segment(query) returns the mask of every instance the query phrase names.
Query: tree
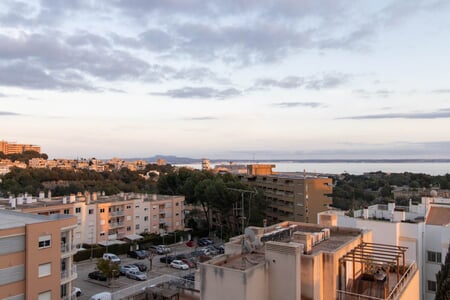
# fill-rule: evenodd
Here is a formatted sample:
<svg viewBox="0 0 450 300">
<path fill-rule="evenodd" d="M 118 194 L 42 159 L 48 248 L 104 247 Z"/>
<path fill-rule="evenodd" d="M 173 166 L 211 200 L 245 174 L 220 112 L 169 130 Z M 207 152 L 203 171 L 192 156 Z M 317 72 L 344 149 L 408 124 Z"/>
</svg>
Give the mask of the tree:
<svg viewBox="0 0 450 300">
<path fill-rule="evenodd" d="M 119 265 L 116 263 L 112 262 L 109 260 L 107 260 L 100 258 L 97 263 L 97 269 L 105 275 L 108 279 L 108 281 L 112 280 L 110 279 L 120 274 Z"/>
<path fill-rule="evenodd" d="M 437 286 L 435 299 L 438 300 L 450 300 L 450 245 L 445 259 L 445 263 L 441 266 L 441 270 L 436 274 L 436 284 Z"/>
</svg>

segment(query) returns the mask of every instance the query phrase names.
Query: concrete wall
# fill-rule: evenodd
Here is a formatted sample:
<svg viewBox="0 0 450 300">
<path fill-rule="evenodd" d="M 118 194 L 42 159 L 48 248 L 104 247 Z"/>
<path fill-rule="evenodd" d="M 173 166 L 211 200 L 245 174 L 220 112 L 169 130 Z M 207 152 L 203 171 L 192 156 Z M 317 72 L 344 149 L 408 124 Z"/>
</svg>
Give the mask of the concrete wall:
<svg viewBox="0 0 450 300">
<path fill-rule="evenodd" d="M 265 264 L 263 263 L 245 271 L 218 266 L 205 264 L 202 264 L 200 268 L 200 292 L 202 300 L 208 300 L 212 299 L 217 300 L 246 300 L 253 299 L 270 300 L 268 286 L 268 281 Z"/>
<path fill-rule="evenodd" d="M 267 242 L 266 244 L 265 257 L 268 263 L 269 275 L 269 287 L 270 299 L 274 300 L 279 299 L 286 299 L 299 300 L 302 298 L 301 283 L 301 254 L 303 251 L 303 245 L 294 243 L 290 244 L 277 242 Z M 251 299 L 260 299 L 258 298 L 248 298 Z"/>
<path fill-rule="evenodd" d="M 419 291 L 420 282 L 419 275 L 419 271 L 415 272 L 415 273 L 413 277 L 405 288 L 402 294 L 400 295 L 398 299 L 401 300 L 417 300 L 421 299 Z"/>
</svg>

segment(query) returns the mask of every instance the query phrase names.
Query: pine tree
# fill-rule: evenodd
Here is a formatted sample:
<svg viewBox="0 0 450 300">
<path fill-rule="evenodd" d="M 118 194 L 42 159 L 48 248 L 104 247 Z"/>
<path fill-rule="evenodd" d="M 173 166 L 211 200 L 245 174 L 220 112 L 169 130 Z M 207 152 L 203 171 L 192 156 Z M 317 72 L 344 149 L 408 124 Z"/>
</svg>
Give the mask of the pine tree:
<svg viewBox="0 0 450 300">
<path fill-rule="evenodd" d="M 436 274 L 436 277 L 437 287 L 435 300 L 450 300 L 450 245 L 445 259 L 445 263 L 441 266 L 441 270 Z"/>
</svg>

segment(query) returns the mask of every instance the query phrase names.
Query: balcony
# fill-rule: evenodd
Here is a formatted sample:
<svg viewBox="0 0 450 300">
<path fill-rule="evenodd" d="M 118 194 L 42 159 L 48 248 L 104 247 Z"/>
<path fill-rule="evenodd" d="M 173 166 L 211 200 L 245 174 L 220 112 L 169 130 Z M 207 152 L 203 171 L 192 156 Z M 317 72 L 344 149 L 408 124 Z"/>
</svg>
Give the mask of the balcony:
<svg viewBox="0 0 450 300">
<path fill-rule="evenodd" d="M 110 212 L 110 216 L 114 217 L 117 216 L 124 216 L 124 211 L 122 210 L 118 211 L 114 211 Z"/>
<path fill-rule="evenodd" d="M 61 253 L 64 254 L 69 254 L 74 253 L 78 250 L 77 249 L 75 244 L 62 243 L 61 246 Z"/>
<path fill-rule="evenodd" d="M 124 222 L 112 222 L 110 223 L 109 224 L 109 228 L 112 229 L 117 228 L 124 227 Z"/>
<path fill-rule="evenodd" d="M 70 272 L 66 268 L 66 270 L 61 271 L 61 284 L 63 284 L 70 281 L 75 280 L 77 277 L 77 267 L 76 265 L 72 265 L 72 268 Z"/>
</svg>

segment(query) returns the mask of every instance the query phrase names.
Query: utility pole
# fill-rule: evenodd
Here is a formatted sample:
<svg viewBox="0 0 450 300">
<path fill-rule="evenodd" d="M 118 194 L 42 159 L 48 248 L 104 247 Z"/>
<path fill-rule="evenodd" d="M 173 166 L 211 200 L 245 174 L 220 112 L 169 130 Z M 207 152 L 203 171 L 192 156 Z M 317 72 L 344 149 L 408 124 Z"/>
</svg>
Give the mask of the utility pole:
<svg viewBox="0 0 450 300">
<path fill-rule="evenodd" d="M 257 194 L 257 191 L 255 190 L 247 190 L 231 188 L 227 188 L 228 190 L 235 191 L 241 193 L 241 206 L 239 209 L 237 204 L 235 210 L 241 212 L 241 220 L 242 226 L 241 231 L 242 229 L 242 234 L 244 234 L 245 226 L 245 218 L 246 220 L 245 213 L 245 212 L 244 193 L 249 193 L 250 195 Z M 250 198 L 249 200 L 249 216 L 250 214 Z"/>
</svg>

